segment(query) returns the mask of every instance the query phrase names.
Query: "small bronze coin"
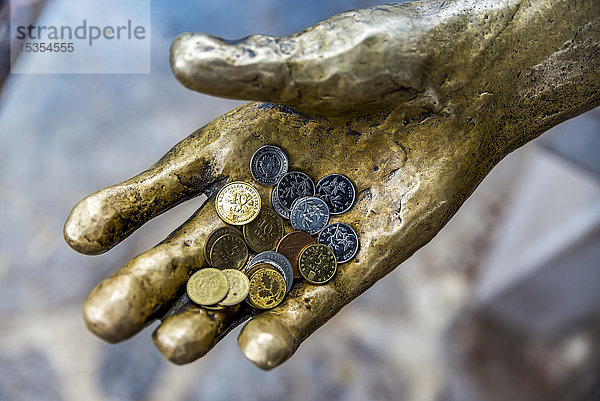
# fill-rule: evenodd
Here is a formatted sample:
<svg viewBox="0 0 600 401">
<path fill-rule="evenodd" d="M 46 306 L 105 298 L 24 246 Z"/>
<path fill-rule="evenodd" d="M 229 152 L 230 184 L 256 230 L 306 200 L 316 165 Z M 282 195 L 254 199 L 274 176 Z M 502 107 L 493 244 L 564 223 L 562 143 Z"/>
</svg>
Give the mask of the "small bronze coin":
<svg viewBox="0 0 600 401">
<path fill-rule="evenodd" d="M 298 265 L 301 275 L 309 282 L 315 284 L 324 284 L 333 278 L 337 269 L 337 263 L 334 252 L 328 247 L 322 244 L 314 244 L 306 247 L 299 255 Z"/>
<path fill-rule="evenodd" d="M 204 248 L 204 252 L 205 258 L 208 264 L 212 266 L 210 258 L 210 251 L 216 240 L 220 237 L 226 234 L 238 235 L 241 239 L 242 235 L 240 231 L 235 228 L 229 226 L 225 226 L 216 229 L 211 232 L 207 238 Z"/>
<path fill-rule="evenodd" d="M 186 285 L 187 293 L 190 299 L 197 304 L 202 305 L 213 305 L 220 301 L 227 295 L 229 288 L 227 278 L 220 270 L 212 268 L 206 268 L 198 271 L 190 277 Z"/>
<path fill-rule="evenodd" d="M 219 306 L 231 306 L 239 304 L 247 297 L 249 290 L 249 280 L 245 273 L 238 270 L 230 269 L 226 269 L 221 271 L 228 278 L 229 290 L 225 298 L 218 303 Z"/>
<path fill-rule="evenodd" d="M 284 236 L 279 242 L 277 246 L 276 251 L 282 254 L 291 262 L 294 274 L 294 278 L 298 279 L 302 277 L 298 268 L 298 258 L 301 251 L 307 246 L 316 243 L 313 237 L 302 231 L 294 231 Z"/>
<path fill-rule="evenodd" d="M 283 275 L 268 264 L 262 262 L 256 268 L 250 278 L 250 286 L 247 301 L 250 305 L 258 309 L 270 309 L 280 304 L 284 298 L 286 293 L 286 284 Z"/>
<path fill-rule="evenodd" d="M 210 250 L 210 259 L 213 267 L 220 269 L 232 269 L 241 270 L 243 267 L 248 257 L 248 249 L 243 239 L 237 235 L 229 234 L 225 234 L 217 239 Z"/>
<path fill-rule="evenodd" d="M 258 182 L 264 185 L 275 185 L 280 178 L 288 171 L 288 159 L 283 150 L 278 147 L 271 145 L 264 145 L 257 150 L 253 155 L 250 162 L 250 169 L 253 176 Z"/>
<path fill-rule="evenodd" d="M 258 253 L 274 249 L 277 243 L 284 233 L 284 223 L 280 216 L 271 208 L 263 207 L 258 216 L 254 220 L 243 227 L 243 235 L 249 247 L 254 251 Z"/>
<path fill-rule="evenodd" d="M 215 203 L 217 213 L 222 220 L 229 224 L 236 225 L 243 225 L 249 223 L 258 216 L 261 208 L 261 200 L 260 195 L 256 188 L 244 182 L 233 182 L 226 185 L 218 192 Z"/>
</svg>

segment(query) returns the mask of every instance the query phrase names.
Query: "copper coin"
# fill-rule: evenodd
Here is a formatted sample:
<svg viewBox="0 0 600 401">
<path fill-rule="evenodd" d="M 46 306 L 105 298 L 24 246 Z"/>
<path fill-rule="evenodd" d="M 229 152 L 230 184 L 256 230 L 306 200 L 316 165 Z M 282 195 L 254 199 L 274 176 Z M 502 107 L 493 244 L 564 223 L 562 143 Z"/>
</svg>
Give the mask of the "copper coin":
<svg viewBox="0 0 600 401">
<path fill-rule="evenodd" d="M 282 254 L 291 262 L 294 274 L 294 278 L 298 279 L 302 277 L 298 268 L 298 257 L 301 251 L 307 246 L 316 243 L 314 238 L 305 232 L 301 231 L 295 231 L 284 236 L 279 242 L 277 246 L 276 251 Z"/>
</svg>

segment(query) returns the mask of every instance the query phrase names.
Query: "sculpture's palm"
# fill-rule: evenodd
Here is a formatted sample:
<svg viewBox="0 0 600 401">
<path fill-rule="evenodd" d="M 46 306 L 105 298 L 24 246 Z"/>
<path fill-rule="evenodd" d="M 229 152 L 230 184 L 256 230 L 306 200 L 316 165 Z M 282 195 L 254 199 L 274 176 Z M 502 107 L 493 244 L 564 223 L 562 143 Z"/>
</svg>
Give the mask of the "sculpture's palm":
<svg viewBox="0 0 600 401">
<path fill-rule="evenodd" d="M 262 368 L 272 368 L 290 357 L 300 343 L 338 311 L 435 236 L 489 171 L 507 152 L 543 131 L 544 123 L 509 138 L 502 129 L 514 129 L 527 122 L 500 123 L 493 113 L 526 112 L 531 104 L 507 105 L 508 100 L 519 102 L 523 93 L 514 93 L 500 85 L 494 92 L 494 83 L 486 82 L 488 93 L 477 86 L 490 78 L 475 71 L 459 73 L 464 82 L 440 80 L 435 65 L 430 75 L 415 70 L 406 76 L 406 83 L 388 82 L 396 95 L 390 97 L 376 84 L 387 81 L 378 75 L 373 83 L 373 92 L 344 98 L 350 81 L 360 81 L 362 72 L 352 75 L 353 64 L 341 63 L 335 83 L 340 89 L 340 98 L 328 102 L 313 81 L 304 92 L 302 80 L 295 81 L 298 103 L 304 111 L 322 107 L 330 117 L 300 114 L 286 107 L 265 103 L 248 103 L 214 121 L 182 141 L 149 170 L 121 184 L 99 191 L 80 202 L 73 210 L 65 226 L 65 239 L 75 250 L 91 254 L 105 252 L 151 218 L 186 199 L 205 192 L 210 200 L 189 220 L 159 245 L 133 259 L 119 272 L 99 284 L 87 298 L 83 312 L 89 328 L 107 341 L 118 342 L 140 331 L 150 320 L 163 317 L 162 325 L 154 332 L 154 341 L 163 354 L 176 363 L 187 363 L 203 355 L 229 330 L 253 312 L 246 306 L 213 312 L 191 304 L 184 296 L 165 316 L 166 309 L 180 296 L 191 272 L 205 265 L 203 246 L 208 234 L 222 224 L 213 207 L 214 194 L 229 180 L 253 181 L 249 169 L 250 156 L 263 144 L 274 144 L 287 151 L 292 170 L 302 170 L 316 180 L 332 172 L 347 175 L 357 185 L 357 202 L 350 211 L 331 220 L 350 223 L 359 234 L 361 247 L 355 259 L 340 266 L 333 282 L 320 286 L 298 282 L 280 306 L 255 316 L 242 331 L 238 340 L 245 355 Z M 199 78 L 203 62 L 210 62 L 224 70 L 223 61 L 197 54 L 207 51 L 206 37 L 182 36 L 172 48 L 175 73 L 186 85 L 205 90 L 210 81 Z M 272 79 L 278 72 L 271 62 L 271 81 L 256 85 L 244 79 L 248 73 L 243 66 L 238 85 L 251 87 L 247 92 L 240 90 L 240 96 L 280 101 L 279 93 L 265 84 L 282 85 L 281 79 Z M 254 39 L 233 46 L 222 42 L 217 52 L 237 51 L 251 45 L 272 43 Z M 363 38 L 351 49 L 363 47 L 368 54 L 387 51 L 385 45 L 380 48 Z M 432 40 L 426 28 L 437 23 L 432 18 L 420 28 L 423 41 Z M 257 184 L 264 203 L 269 203 L 271 189 Z M 401 18 L 413 10 L 408 7 L 389 8 Z M 599 102 L 595 94 L 580 110 Z M 511 68 L 525 68 L 516 62 Z M 310 71 L 324 71 L 311 65 Z M 235 72 L 238 65 L 227 66 Z M 363 73 L 365 81 L 373 76 Z M 373 37 L 382 38 L 379 30 Z M 351 113 L 344 116 L 344 107 Z"/>
</svg>

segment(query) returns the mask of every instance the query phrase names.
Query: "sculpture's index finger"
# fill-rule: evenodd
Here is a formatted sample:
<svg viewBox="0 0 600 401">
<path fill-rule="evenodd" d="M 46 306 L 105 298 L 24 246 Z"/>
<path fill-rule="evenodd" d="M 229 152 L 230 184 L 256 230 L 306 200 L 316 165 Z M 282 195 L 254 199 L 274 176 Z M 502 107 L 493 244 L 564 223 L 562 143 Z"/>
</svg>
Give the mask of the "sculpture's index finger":
<svg viewBox="0 0 600 401">
<path fill-rule="evenodd" d="M 134 177 L 121 183 L 101 190 L 81 200 L 72 210 L 66 221 L 63 232 L 65 240 L 74 250 L 86 254 L 100 254 L 112 248 L 149 220 L 183 201 L 190 199 L 207 190 L 224 179 L 221 169 L 203 149 L 206 145 L 203 135 L 192 135 L 181 142 L 149 169 Z"/>
</svg>

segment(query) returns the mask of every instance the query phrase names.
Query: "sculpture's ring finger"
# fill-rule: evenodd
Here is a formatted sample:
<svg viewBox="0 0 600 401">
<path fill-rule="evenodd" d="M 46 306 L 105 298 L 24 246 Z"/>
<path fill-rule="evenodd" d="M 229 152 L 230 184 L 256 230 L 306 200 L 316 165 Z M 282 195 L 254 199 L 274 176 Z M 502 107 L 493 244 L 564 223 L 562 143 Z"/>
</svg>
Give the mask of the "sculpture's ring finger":
<svg viewBox="0 0 600 401">
<path fill-rule="evenodd" d="M 257 312 L 244 303 L 217 311 L 208 310 L 193 304 L 185 294 L 166 315 L 161 324 L 153 333 L 153 342 L 165 358 L 176 364 L 184 364 L 189 363 L 203 356 L 209 351 L 230 331 Z"/>
</svg>

